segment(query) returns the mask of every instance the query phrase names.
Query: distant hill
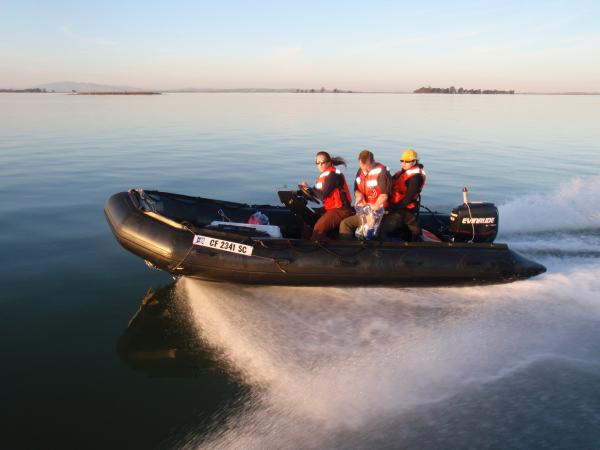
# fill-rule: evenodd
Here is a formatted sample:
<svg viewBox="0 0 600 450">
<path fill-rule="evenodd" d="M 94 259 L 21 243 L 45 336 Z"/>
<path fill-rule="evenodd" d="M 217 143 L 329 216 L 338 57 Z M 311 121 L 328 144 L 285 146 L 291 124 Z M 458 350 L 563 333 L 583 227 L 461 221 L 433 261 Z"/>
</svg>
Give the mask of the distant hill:
<svg viewBox="0 0 600 450">
<path fill-rule="evenodd" d="M 70 92 L 74 91 L 79 92 L 125 92 L 123 91 L 132 92 L 143 91 L 143 89 L 129 86 L 122 86 L 106 85 L 91 83 L 65 81 L 48 83 L 35 86 L 35 88 L 44 89 L 48 92 Z"/>
<path fill-rule="evenodd" d="M 241 93 L 352 93 L 357 91 L 334 89 L 324 89 L 326 88 L 314 89 L 282 88 L 205 88 L 187 87 L 189 88 L 171 89 L 154 89 L 155 92 L 170 93 L 232 93 L 236 92 Z M 66 93 L 70 93 L 74 91 L 79 93 L 118 92 L 139 92 L 148 91 L 145 89 L 128 86 L 103 85 L 101 84 L 66 81 L 36 85 L 35 89 L 45 90 L 47 92 Z"/>
</svg>

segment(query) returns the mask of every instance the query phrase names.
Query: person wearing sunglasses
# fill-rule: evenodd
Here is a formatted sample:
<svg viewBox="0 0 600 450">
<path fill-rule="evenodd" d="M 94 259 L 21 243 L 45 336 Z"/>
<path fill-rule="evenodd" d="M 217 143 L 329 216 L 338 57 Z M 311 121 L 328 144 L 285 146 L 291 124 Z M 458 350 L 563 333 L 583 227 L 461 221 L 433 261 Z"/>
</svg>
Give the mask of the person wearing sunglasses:
<svg viewBox="0 0 600 450">
<path fill-rule="evenodd" d="M 317 212 L 321 214 L 313 228 L 311 239 L 321 241 L 328 240 L 327 233 L 332 230 L 337 230 L 341 221 L 353 214 L 351 207 L 351 199 L 348 186 L 345 178 L 342 172 L 334 166 L 342 165 L 346 166 L 345 160 L 340 157 L 331 157 L 329 153 L 325 151 L 321 151 L 316 154 L 315 163 L 320 173 L 313 188 L 310 188 L 306 182 L 301 182 L 300 187 L 306 189 L 323 203 L 323 208 Z"/>
<path fill-rule="evenodd" d="M 381 225 L 380 234 L 381 238 L 385 240 L 393 239 L 391 234 L 398 230 L 404 223 L 410 232 L 411 236 L 411 241 L 422 241 L 421 228 L 417 218 L 418 209 L 420 204 L 420 195 L 426 180 L 426 175 L 423 165 L 419 163 L 417 152 L 412 149 L 406 149 L 403 153 L 400 159 L 401 165 L 401 169 L 392 176 L 392 191 L 390 199 L 389 210 Z"/>
<path fill-rule="evenodd" d="M 355 200 L 355 206 L 364 206 L 369 205 L 372 210 L 377 211 L 383 209 L 387 209 L 389 194 L 392 186 L 390 173 L 387 167 L 375 161 L 373 153 L 368 150 L 362 150 L 358 158 L 359 166 L 354 184 Z M 350 240 L 354 239 L 356 230 L 361 224 L 361 218 L 357 215 L 353 215 L 341 221 L 339 231 L 341 240 Z"/>
</svg>

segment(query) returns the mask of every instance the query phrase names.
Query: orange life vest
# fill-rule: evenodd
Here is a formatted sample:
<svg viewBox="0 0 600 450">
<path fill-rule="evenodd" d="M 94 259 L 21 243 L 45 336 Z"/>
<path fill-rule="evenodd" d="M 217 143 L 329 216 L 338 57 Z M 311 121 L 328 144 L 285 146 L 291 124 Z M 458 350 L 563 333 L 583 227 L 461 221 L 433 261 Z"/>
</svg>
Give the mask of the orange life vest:
<svg viewBox="0 0 600 450">
<path fill-rule="evenodd" d="M 326 178 L 333 172 L 341 176 L 343 183 L 343 191 L 338 187 L 332 190 L 330 194 L 322 199 L 324 209 L 327 211 L 329 210 L 342 208 L 344 205 L 342 198 L 342 194 L 346 196 L 347 201 L 345 204 L 349 208 L 351 204 L 351 199 L 346 181 L 344 176 L 339 169 L 332 166 L 327 168 L 320 174 L 315 183 L 315 188 L 321 190 L 322 190 L 325 183 Z"/>
<path fill-rule="evenodd" d="M 405 198 L 407 190 L 407 182 L 410 178 L 419 174 L 422 176 L 423 181 L 418 191 L 408 204 L 406 205 L 406 209 L 411 210 L 416 208 L 420 195 L 420 193 L 425 184 L 426 178 L 426 173 L 420 165 L 414 165 L 411 169 L 398 171 L 394 174 L 392 182 L 392 190 L 391 203 L 396 204 L 401 202 Z"/>
<path fill-rule="evenodd" d="M 381 172 L 388 169 L 387 167 L 379 163 L 375 163 L 373 168 L 366 175 L 360 168 L 357 174 L 356 182 L 359 192 L 361 192 L 365 198 L 368 204 L 375 204 L 378 198 L 382 194 L 381 189 L 378 183 L 378 178 Z M 387 208 L 389 202 L 385 202 L 383 206 Z"/>
</svg>

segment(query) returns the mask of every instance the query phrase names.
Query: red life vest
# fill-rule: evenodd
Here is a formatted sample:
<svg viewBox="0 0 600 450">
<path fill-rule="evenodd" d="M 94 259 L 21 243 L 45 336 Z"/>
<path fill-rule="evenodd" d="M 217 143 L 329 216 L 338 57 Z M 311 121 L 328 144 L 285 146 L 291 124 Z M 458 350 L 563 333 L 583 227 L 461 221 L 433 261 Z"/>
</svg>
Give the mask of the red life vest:
<svg viewBox="0 0 600 450">
<path fill-rule="evenodd" d="M 343 183 L 343 194 L 339 187 L 333 189 L 329 195 L 322 199 L 324 209 L 327 211 L 329 210 L 342 208 L 345 204 L 342 200 L 342 195 L 346 195 L 347 202 L 345 203 L 348 208 L 351 204 L 351 199 L 346 181 L 344 176 L 339 170 L 332 166 L 327 168 L 320 174 L 315 183 L 315 189 L 322 190 L 325 183 L 325 179 L 333 172 L 341 176 Z"/>
<path fill-rule="evenodd" d="M 381 189 L 378 183 L 378 178 L 381 172 L 388 169 L 387 167 L 379 163 L 375 163 L 373 168 L 366 175 L 360 168 L 357 174 L 356 182 L 359 192 L 361 192 L 365 198 L 368 204 L 375 204 L 378 198 L 382 194 Z M 383 206 L 387 208 L 389 202 L 386 201 Z"/>
<path fill-rule="evenodd" d="M 393 179 L 391 202 L 393 204 L 399 203 L 405 198 L 407 190 L 407 181 L 412 177 L 419 174 L 422 176 L 423 181 L 417 193 L 406 206 L 406 209 L 411 210 L 416 208 L 420 193 L 425 184 L 426 178 L 426 173 L 420 165 L 414 165 L 411 169 L 398 171 L 394 174 Z"/>
</svg>

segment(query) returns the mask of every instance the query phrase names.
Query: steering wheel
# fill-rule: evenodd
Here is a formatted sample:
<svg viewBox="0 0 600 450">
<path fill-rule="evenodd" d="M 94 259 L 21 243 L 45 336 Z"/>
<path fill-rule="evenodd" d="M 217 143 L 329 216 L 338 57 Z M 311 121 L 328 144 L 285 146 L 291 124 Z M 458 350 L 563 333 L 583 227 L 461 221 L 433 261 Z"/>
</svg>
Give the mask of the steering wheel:
<svg viewBox="0 0 600 450">
<path fill-rule="evenodd" d="M 314 196 L 310 187 L 302 185 L 298 185 L 299 189 L 299 191 L 304 198 L 309 201 L 319 204 L 320 200 Z"/>
</svg>

